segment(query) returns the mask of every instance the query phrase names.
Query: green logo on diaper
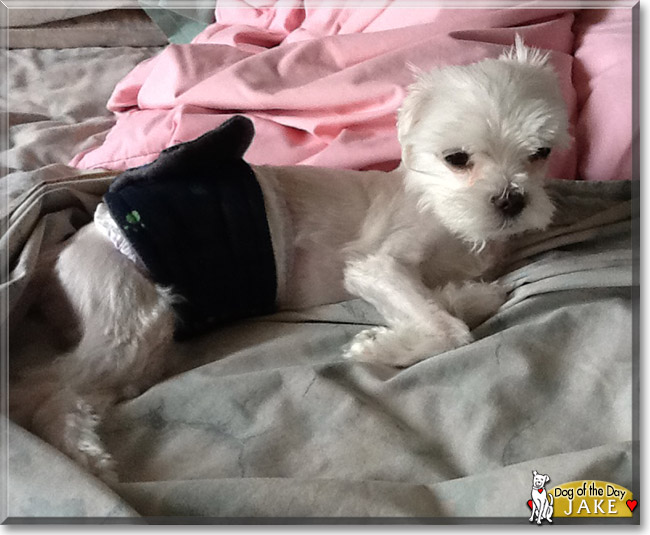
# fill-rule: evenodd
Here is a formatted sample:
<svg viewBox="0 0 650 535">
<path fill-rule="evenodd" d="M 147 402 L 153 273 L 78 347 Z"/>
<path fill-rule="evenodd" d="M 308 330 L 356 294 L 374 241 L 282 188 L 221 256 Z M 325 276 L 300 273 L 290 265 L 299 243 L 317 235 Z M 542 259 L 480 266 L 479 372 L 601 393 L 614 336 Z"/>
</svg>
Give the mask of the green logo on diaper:
<svg viewBox="0 0 650 535">
<path fill-rule="evenodd" d="M 141 220 L 140 214 L 135 209 L 126 215 L 126 220 L 127 224 L 123 226 L 124 230 L 129 230 L 131 227 L 135 231 L 139 230 L 139 228 L 145 228 L 144 224 Z"/>
</svg>

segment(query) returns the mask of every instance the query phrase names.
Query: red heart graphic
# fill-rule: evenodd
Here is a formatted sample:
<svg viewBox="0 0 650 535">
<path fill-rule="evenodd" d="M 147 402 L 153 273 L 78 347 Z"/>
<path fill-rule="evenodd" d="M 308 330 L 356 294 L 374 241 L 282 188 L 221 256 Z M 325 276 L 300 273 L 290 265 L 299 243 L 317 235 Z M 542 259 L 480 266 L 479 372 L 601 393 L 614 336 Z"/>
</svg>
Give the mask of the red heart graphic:
<svg viewBox="0 0 650 535">
<path fill-rule="evenodd" d="M 539 491 L 537 492 L 542 493 L 543 491 L 543 489 L 541 488 L 537 490 Z"/>
<path fill-rule="evenodd" d="M 529 508 L 532 509 L 533 507 L 533 502 L 532 500 L 528 500 L 527 505 L 528 503 Z"/>
<path fill-rule="evenodd" d="M 636 500 L 627 500 L 626 504 L 632 513 L 638 504 L 638 501 Z"/>
</svg>

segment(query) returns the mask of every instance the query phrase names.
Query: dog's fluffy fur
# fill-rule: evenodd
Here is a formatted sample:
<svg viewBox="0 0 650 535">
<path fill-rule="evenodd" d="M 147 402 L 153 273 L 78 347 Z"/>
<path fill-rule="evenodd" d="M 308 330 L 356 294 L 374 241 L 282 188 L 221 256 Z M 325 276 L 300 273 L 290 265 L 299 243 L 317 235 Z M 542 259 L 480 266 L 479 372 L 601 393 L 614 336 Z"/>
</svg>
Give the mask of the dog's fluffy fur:
<svg viewBox="0 0 650 535">
<path fill-rule="evenodd" d="M 375 306 L 385 319 L 386 326 L 363 330 L 344 350 L 344 357 L 402 367 L 471 342 L 470 329 L 492 315 L 505 300 L 505 292 L 495 283 L 484 282 L 499 259 L 510 235 L 546 227 L 554 211 L 543 184 L 548 149 L 567 142 L 567 116 L 555 75 L 543 54 L 525 47 L 520 39 L 504 56 L 465 66 L 447 67 L 420 74 L 399 111 L 398 133 L 403 152 L 402 164 L 393 172 L 361 172 L 303 167 L 253 166 L 264 194 L 278 272 L 278 307 L 282 309 L 307 307 L 359 296 Z M 61 253 L 54 269 L 60 285 L 71 304 L 81 325 L 81 339 L 75 350 L 50 366 L 32 372 L 22 385 L 12 388 L 12 412 L 24 416 L 22 423 L 95 473 L 110 477 L 113 464 L 98 435 L 97 426 L 105 408 L 120 399 L 136 395 L 159 379 L 173 335 L 172 295 L 146 278 L 92 223 L 79 231 Z"/>
</svg>

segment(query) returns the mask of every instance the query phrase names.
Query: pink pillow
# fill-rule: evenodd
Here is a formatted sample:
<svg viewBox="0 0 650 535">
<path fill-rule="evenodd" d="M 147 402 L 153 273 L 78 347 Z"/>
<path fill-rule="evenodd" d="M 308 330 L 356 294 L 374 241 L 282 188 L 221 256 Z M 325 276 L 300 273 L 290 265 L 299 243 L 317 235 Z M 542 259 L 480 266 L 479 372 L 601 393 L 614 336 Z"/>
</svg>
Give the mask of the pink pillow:
<svg viewBox="0 0 650 535">
<path fill-rule="evenodd" d="M 577 95 L 579 112 L 575 137 L 578 158 L 578 177 L 587 180 L 632 179 L 632 139 L 638 139 L 639 131 L 633 132 L 632 115 L 632 9 L 619 8 L 608 10 L 585 10 L 577 12 L 574 30 L 576 37 L 574 68 L 574 83 Z"/>
</svg>

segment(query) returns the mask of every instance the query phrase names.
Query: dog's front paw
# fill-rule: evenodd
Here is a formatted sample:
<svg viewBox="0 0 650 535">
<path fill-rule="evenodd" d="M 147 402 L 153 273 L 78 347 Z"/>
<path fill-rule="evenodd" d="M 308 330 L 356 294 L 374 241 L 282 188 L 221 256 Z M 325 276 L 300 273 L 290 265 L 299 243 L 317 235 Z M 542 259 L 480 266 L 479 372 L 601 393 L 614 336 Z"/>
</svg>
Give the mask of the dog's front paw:
<svg viewBox="0 0 650 535">
<path fill-rule="evenodd" d="M 373 327 L 362 331 L 355 336 L 344 351 L 343 358 L 350 358 L 358 360 L 371 361 L 376 360 L 375 356 L 377 351 L 377 345 L 376 341 L 378 336 L 384 336 L 390 330 L 386 327 Z"/>
<path fill-rule="evenodd" d="M 471 342 L 472 338 L 467 325 L 460 320 L 447 315 L 435 322 L 435 328 L 427 328 L 408 324 L 396 325 L 391 328 L 383 327 L 376 327 L 365 330 L 356 335 L 344 353 L 343 357 L 363 361 L 378 362 L 398 367 L 406 367 L 432 356 L 461 346 Z"/>
</svg>

